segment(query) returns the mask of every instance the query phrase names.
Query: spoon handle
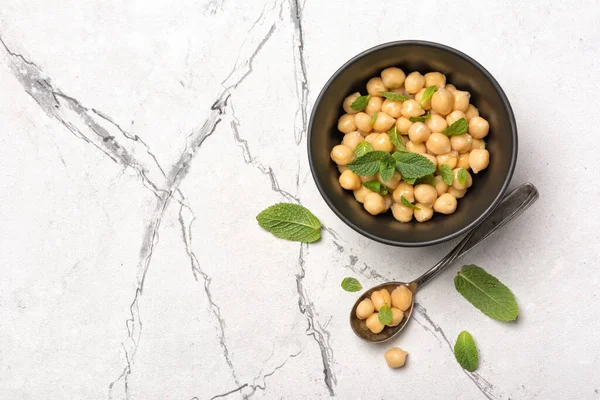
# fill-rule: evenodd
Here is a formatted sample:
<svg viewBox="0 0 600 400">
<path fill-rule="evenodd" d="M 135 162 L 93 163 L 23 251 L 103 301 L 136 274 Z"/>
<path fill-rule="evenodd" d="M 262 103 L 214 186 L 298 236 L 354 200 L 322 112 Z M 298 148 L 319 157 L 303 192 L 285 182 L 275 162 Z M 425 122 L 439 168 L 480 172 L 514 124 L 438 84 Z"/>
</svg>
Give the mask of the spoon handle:
<svg viewBox="0 0 600 400">
<path fill-rule="evenodd" d="M 533 203 L 539 198 L 539 192 L 533 184 L 529 183 L 525 183 L 506 195 L 501 202 L 483 222 L 465 236 L 455 248 L 446 256 L 429 270 L 410 284 L 409 287 L 414 291 L 421 287 L 451 264 L 458 258 L 465 254 L 482 241 L 517 217 Z"/>
</svg>

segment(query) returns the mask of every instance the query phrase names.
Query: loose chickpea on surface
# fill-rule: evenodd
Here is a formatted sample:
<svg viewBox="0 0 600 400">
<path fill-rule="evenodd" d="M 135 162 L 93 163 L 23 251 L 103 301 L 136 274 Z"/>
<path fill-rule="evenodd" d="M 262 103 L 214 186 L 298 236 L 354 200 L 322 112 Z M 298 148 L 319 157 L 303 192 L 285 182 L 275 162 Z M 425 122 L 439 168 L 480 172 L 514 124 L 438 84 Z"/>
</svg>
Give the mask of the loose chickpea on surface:
<svg viewBox="0 0 600 400">
<path fill-rule="evenodd" d="M 422 102 L 422 97 L 426 90 L 426 88 L 422 88 L 415 96 L 415 100 L 420 103 L 423 109 L 426 110 L 430 110 L 431 108 L 431 98 L 424 102 Z"/>
<path fill-rule="evenodd" d="M 379 333 L 384 329 L 385 325 L 382 324 L 379 319 L 378 313 L 372 313 L 366 320 L 366 325 L 368 329 L 372 332 L 376 334 Z"/>
<path fill-rule="evenodd" d="M 473 149 L 469 155 L 469 160 L 468 162 L 470 167 L 475 174 L 487 168 L 489 164 L 489 152 L 484 149 Z"/>
<path fill-rule="evenodd" d="M 347 190 L 358 190 L 362 184 L 360 179 L 358 175 L 348 169 L 341 174 L 339 178 L 339 182 L 342 187 Z"/>
<path fill-rule="evenodd" d="M 387 363 L 390 368 L 399 368 L 405 365 L 406 359 L 408 353 L 398 347 L 394 347 L 385 352 L 385 356 L 384 356 Z"/>
<path fill-rule="evenodd" d="M 353 194 L 358 203 L 364 203 L 365 198 L 367 194 L 374 193 L 374 192 L 367 188 L 363 185 L 358 189 L 353 192 Z"/>
<path fill-rule="evenodd" d="M 466 194 L 467 190 L 466 188 L 461 190 L 455 188 L 451 186 L 450 186 L 447 193 L 458 199 L 462 198 Z"/>
<path fill-rule="evenodd" d="M 391 308 L 392 316 L 392 322 L 387 325 L 391 327 L 396 326 L 397 326 L 402 320 L 404 316 L 404 312 L 397 308 L 393 307 Z"/>
<path fill-rule="evenodd" d="M 445 118 L 438 114 L 434 115 L 432 114 L 431 116 L 425 123 L 432 133 L 439 133 L 441 132 L 448 127 L 448 125 Z"/>
<path fill-rule="evenodd" d="M 445 183 L 440 175 L 436 176 L 435 177 L 435 188 L 437 192 L 438 196 L 440 196 L 448 191 L 448 185 Z"/>
<path fill-rule="evenodd" d="M 384 69 L 381 73 L 381 78 L 384 85 L 390 89 L 394 89 L 402 87 L 406 77 L 404 71 L 399 68 L 393 67 Z"/>
<path fill-rule="evenodd" d="M 376 310 L 379 311 L 383 305 L 386 305 L 391 307 L 392 303 L 391 296 L 387 290 L 383 289 L 378 291 L 374 291 L 371 295 L 371 300 Z"/>
<path fill-rule="evenodd" d="M 433 86 L 437 86 L 438 90 L 440 88 L 444 88 L 446 84 L 446 76 L 443 74 L 439 72 L 429 72 L 424 75 L 425 81 L 425 87 Z"/>
<path fill-rule="evenodd" d="M 451 145 L 452 149 L 458 152 L 459 154 L 469 152 L 471 148 L 473 138 L 468 134 L 463 134 L 465 135 L 454 136 L 450 138 Z"/>
<path fill-rule="evenodd" d="M 414 194 L 414 190 L 413 186 L 405 182 L 401 182 L 398 186 L 393 193 L 393 198 L 396 203 L 401 203 L 401 197 L 403 197 L 411 203 L 415 201 Z"/>
<path fill-rule="evenodd" d="M 368 92 L 371 96 L 380 97 L 382 97 L 381 92 L 385 92 L 389 90 L 387 88 L 384 84 L 381 78 L 379 77 L 374 77 L 369 80 L 366 85 L 366 88 Z"/>
<path fill-rule="evenodd" d="M 449 167 L 453 169 L 455 168 L 458 161 L 458 152 L 457 152 L 453 150 L 447 153 L 441 154 L 437 156 L 438 162 L 438 166 L 444 164 L 448 165 Z"/>
<path fill-rule="evenodd" d="M 412 220 L 413 214 L 413 209 L 410 208 L 403 205 L 399 203 L 394 203 L 391 207 L 392 213 L 394 218 L 400 222 L 405 222 L 403 223 L 409 222 Z"/>
<path fill-rule="evenodd" d="M 345 114 L 339 118 L 338 123 L 338 130 L 346 134 L 352 132 L 352 131 L 356 131 L 355 116 L 351 114 Z"/>
<path fill-rule="evenodd" d="M 335 146 L 332 150 L 330 154 L 331 157 L 334 162 L 339 165 L 345 165 L 349 163 L 354 160 L 354 153 L 352 149 L 345 145 L 341 144 Z"/>
<path fill-rule="evenodd" d="M 373 215 L 377 215 L 385 211 L 385 202 L 382 196 L 378 193 L 372 192 L 373 193 L 368 193 L 365 197 L 363 205 L 366 211 Z"/>
<path fill-rule="evenodd" d="M 381 107 L 381 111 L 389 115 L 394 118 L 399 118 L 402 114 L 401 115 L 402 102 L 398 101 L 394 101 L 389 99 L 385 99 L 382 104 Z"/>
<path fill-rule="evenodd" d="M 407 287 L 402 284 L 392 291 L 391 298 L 391 302 L 393 307 L 397 308 L 402 311 L 406 311 L 411 307 L 412 303 L 413 294 L 411 290 Z"/>
<path fill-rule="evenodd" d="M 373 147 L 374 150 L 381 151 L 390 152 L 392 151 L 394 146 L 393 145 L 390 140 L 389 135 L 386 133 L 379 133 L 371 143 Z"/>
<path fill-rule="evenodd" d="M 413 123 L 408 132 L 408 135 L 411 141 L 416 144 L 425 142 L 428 140 L 431 133 L 430 129 L 422 122 Z"/>
<path fill-rule="evenodd" d="M 409 141 L 406 145 L 407 150 L 414 153 L 425 154 L 427 151 L 426 147 L 424 143 L 415 143 L 411 141 Z"/>
<path fill-rule="evenodd" d="M 416 71 L 410 73 L 405 79 L 404 86 L 408 94 L 414 94 L 421 90 L 425 84 L 425 77 Z"/>
<path fill-rule="evenodd" d="M 355 124 L 357 129 L 362 132 L 367 133 L 371 132 L 372 128 L 371 123 L 371 116 L 364 112 L 360 112 L 356 114 L 355 115 Z"/>
<path fill-rule="evenodd" d="M 470 153 L 462 153 L 464 154 L 459 154 L 458 161 L 456 166 L 457 168 L 461 168 L 470 169 L 469 158 Z"/>
<path fill-rule="evenodd" d="M 431 207 L 437 198 L 437 193 L 436 189 L 432 186 L 428 184 L 420 184 L 414 187 L 414 194 L 415 200 L 419 203 L 424 204 Z"/>
<path fill-rule="evenodd" d="M 454 213 L 457 207 L 457 201 L 455 197 L 448 193 L 444 193 L 436 200 L 433 207 L 435 211 L 444 214 L 450 214 Z"/>
<path fill-rule="evenodd" d="M 360 112 L 351 108 L 352 103 L 359 97 L 360 97 L 360 93 L 359 92 L 355 92 L 344 99 L 343 106 L 344 111 L 348 114 L 355 114 Z"/>
<path fill-rule="evenodd" d="M 367 298 L 361 301 L 357 306 L 356 310 L 356 314 L 357 318 L 363 320 L 367 318 L 373 314 L 374 312 L 374 306 L 371 300 Z"/>
<path fill-rule="evenodd" d="M 420 106 L 420 105 L 417 101 L 413 99 L 409 99 L 409 100 L 403 102 L 403 104 L 401 110 L 402 115 L 406 118 L 415 117 L 417 117 L 422 115 L 426 112 Z"/>
<path fill-rule="evenodd" d="M 371 116 L 373 116 L 375 112 L 377 112 L 381 111 L 381 109 L 383 102 L 383 98 L 381 97 L 374 97 L 374 96 L 370 98 L 368 103 L 364 110 L 364 112 Z"/>
<path fill-rule="evenodd" d="M 488 121 L 481 117 L 477 116 L 471 119 L 468 124 L 468 131 L 471 136 L 476 139 L 481 139 L 487 136 L 489 129 L 489 125 Z"/>
<path fill-rule="evenodd" d="M 479 116 L 479 112 L 477 108 L 474 106 L 470 104 L 465 112 L 466 118 L 469 123 L 471 119 L 477 116 Z"/>
<path fill-rule="evenodd" d="M 410 128 L 413 123 L 407 118 L 402 116 L 403 117 L 399 117 L 396 121 L 396 128 L 399 133 L 405 135 L 407 134 Z"/>
<path fill-rule="evenodd" d="M 377 118 L 373 124 L 373 129 L 378 132 L 386 132 L 393 127 L 396 121 L 394 118 L 383 112 L 379 112 L 377 116 Z"/>
<path fill-rule="evenodd" d="M 454 103 L 454 98 L 451 92 L 443 88 L 436 91 L 433 95 L 431 101 L 432 109 L 442 115 L 446 115 L 452 112 Z"/>
<path fill-rule="evenodd" d="M 471 96 L 469 92 L 457 90 L 453 92 L 454 100 L 454 110 L 465 112 L 468 110 L 470 103 L 469 105 L 470 98 Z"/>
<path fill-rule="evenodd" d="M 364 140 L 364 138 L 360 132 L 356 131 L 345 134 L 343 139 L 342 140 L 342 144 L 343 144 L 354 150 L 358 144 Z"/>
<path fill-rule="evenodd" d="M 439 155 L 449 153 L 451 150 L 451 143 L 449 138 L 445 135 L 441 133 L 432 133 L 429 137 L 426 143 L 426 147 L 432 154 Z M 440 164 L 439 159 L 438 160 L 438 164 Z"/>
<path fill-rule="evenodd" d="M 458 120 L 462 118 L 466 119 L 464 112 L 458 110 L 454 110 L 456 111 L 453 111 L 449 114 L 446 117 L 447 124 L 450 125 Z"/>
<path fill-rule="evenodd" d="M 415 206 L 420 209 L 414 210 L 414 216 L 417 221 L 421 222 L 425 222 L 431 219 L 433 215 L 433 209 L 430 207 L 426 205 L 421 203 L 419 203 L 415 204 Z"/>
</svg>

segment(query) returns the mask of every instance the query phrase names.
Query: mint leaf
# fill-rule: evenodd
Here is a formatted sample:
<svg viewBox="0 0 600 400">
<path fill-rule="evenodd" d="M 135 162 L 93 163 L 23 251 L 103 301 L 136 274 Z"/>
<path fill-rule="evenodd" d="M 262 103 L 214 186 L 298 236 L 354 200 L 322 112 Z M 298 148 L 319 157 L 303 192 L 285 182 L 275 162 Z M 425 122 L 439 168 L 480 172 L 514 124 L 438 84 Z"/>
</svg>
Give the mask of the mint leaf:
<svg viewBox="0 0 600 400">
<path fill-rule="evenodd" d="M 420 208 L 416 206 L 411 203 L 402 195 L 401 196 L 401 204 L 406 207 L 410 208 L 414 210 L 420 210 Z"/>
<path fill-rule="evenodd" d="M 416 184 L 427 184 L 435 187 L 435 178 L 433 174 L 429 174 L 429 175 L 424 176 L 416 180 Z"/>
<path fill-rule="evenodd" d="M 459 184 L 464 186 L 466 184 L 468 177 L 466 169 L 462 168 L 457 172 L 457 180 L 459 183 Z"/>
<path fill-rule="evenodd" d="M 379 172 L 382 179 L 386 182 L 387 182 L 392 178 L 395 171 L 395 166 L 396 162 L 392 157 L 392 160 L 388 160 L 384 162 L 381 163 Z"/>
<path fill-rule="evenodd" d="M 465 118 L 460 118 L 445 129 L 441 132 L 443 133 L 449 137 L 462 135 L 466 133 L 467 131 L 468 126 L 467 122 Z"/>
<path fill-rule="evenodd" d="M 346 165 L 348 169 L 357 174 L 361 176 L 370 176 L 376 174 L 380 170 L 380 166 L 382 162 L 393 162 L 389 160 L 393 157 L 389 153 L 382 151 L 371 151 L 356 159 L 350 163 Z"/>
<path fill-rule="evenodd" d="M 363 183 L 364 186 L 374 192 L 384 195 L 388 194 L 388 188 L 384 185 L 382 184 L 378 181 L 368 181 Z"/>
<path fill-rule="evenodd" d="M 478 309 L 486 315 L 496 320 L 508 322 L 515 320 L 518 316 L 518 306 L 512 292 L 496 278 L 489 274 L 481 268 L 475 265 L 464 265 L 454 280 L 455 287 L 459 293 Z"/>
<path fill-rule="evenodd" d="M 370 142 L 365 141 L 363 141 L 358 143 L 354 151 L 355 157 L 356 158 L 358 158 L 369 152 L 373 151 L 373 147 Z"/>
<path fill-rule="evenodd" d="M 410 117 L 409 120 L 414 123 L 415 122 L 424 122 L 427 120 L 431 118 L 431 114 L 428 111 L 427 113 L 421 116 L 415 117 Z"/>
<path fill-rule="evenodd" d="M 372 126 L 376 121 L 378 117 L 378 112 L 375 112 L 372 117 L 369 123 L 370 126 Z"/>
<path fill-rule="evenodd" d="M 416 181 L 416 178 L 409 178 L 403 177 L 403 180 L 407 183 L 411 185 L 414 185 Z"/>
<path fill-rule="evenodd" d="M 454 178 L 452 169 L 449 165 L 445 164 L 441 164 L 438 169 L 444 183 L 449 186 L 452 185 L 453 181 Z"/>
<path fill-rule="evenodd" d="M 395 101 L 404 101 L 409 100 L 409 97 L 404 96 L 393 92 L 380 92 L 381 95 L 387 99 L 389 99 Z"/>
<path fill-rule="evenodd" d="M 472 372 L 476 370 L 478 366 L 478 352 L 474 341 L 470 333 L 466 331 L 462 331 L 459 335 L 457 339 L 456 343 L 454 347 L 454 354 L 457 361 L 463 369 Z"/>
<path fill-rule="evenodd" d="M 354 100 L 350 107 L 354 110 L 357 111 L 363 111 L 366 107 L 371 97 L 370 95 L 366 95 L 364 96 L 360 96 Z"/>
<path fill-rule="evenodd" d="M 429 101 L 437 89 L 437 86 L 433 85 L 428 87 L 427 87 L 425 91 L 422 96 L 420 105 L 421 105 L 422 108 L 426 102 Z"/>
<path fill-rule="evenodd" d="M 410 178 L 417 178 L 434 173 L 436 169 L 435 165 L 427 158 L 417 153 L 406 153 L 396 152 L 392 155 L 396 161 L 395 169 L 401 173 L 403 177 Z"/>
<path fill-rule="evenodd" d="M 311 243 L 319 240 L 320 236 L 321 223 L 309 210 L 302 206 L 290 203 L 279 203 L 267 208 L 258 214 L 256 218 L 260 226 L 271 233 L 276 237 L 292 241 Z"/>
<path fill-rule="evenodd" d="M 405 146 L 400 134 L 397 132 L 397 128 L 394 126 L 393 128 L 388 131 L 388 135 L 392 144 L 401 152 L 408 152 L 408 151 Z"/>
<path fill-rule="evenodd" d="M 387 325 L 391 323 L 393 319 L 393 315 L 390 307 L 386 304 L 384 304 L 380 309 L 378 315 L 379 320 L 383 325 Z"/>
<path fill-rule="evenodd" d="M 352 277 L 345 277 L 341 283 L 341 286 L 345 291 L 350 292 L 354 292 L 358 291 L 362 289 L 362 287 L 358 280 Z"/>
</svg>

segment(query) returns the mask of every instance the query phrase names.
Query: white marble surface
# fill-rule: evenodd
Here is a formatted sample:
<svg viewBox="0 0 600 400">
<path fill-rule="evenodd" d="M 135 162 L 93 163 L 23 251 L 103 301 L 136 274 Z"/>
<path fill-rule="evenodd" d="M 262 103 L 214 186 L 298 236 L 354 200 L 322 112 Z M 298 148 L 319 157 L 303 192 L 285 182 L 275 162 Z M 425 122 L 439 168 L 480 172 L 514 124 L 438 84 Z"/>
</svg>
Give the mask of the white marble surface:
<svg viewBox="0 0 600 400">
<path fill-rule="evenodd" d="M 269 0 L 253 2 L 225 0 L 189 1 L 3 0 L 0 6 L 0 172 L 0 270 L 0 398 L 5 399 L 317 399 L 334 397 L 342 399 L 600 399 L 599 247 L 598 125 L 600 48 L 599 9 L 595 1 L 485 2 L 373 2 Z M 462 262 L 440 276 L 419 294 L 418 312 L 404 334 L 393 342 L 411 352 L 405 369 L 391 372 L 382 360 L 386 346 L 368 346 L 354 337 L 347 324 L 347 312 L 355 297 L 338 289 L 343 276 L 357 276 L 366 287 L 388 279 L 411 279 L 447 253 L 452 243 L 425 249 L 392 248 L 364 239 L 339 221 L 320 197 L 310 175 L 306 154 L 306 124 L 314 99 L 329 76 L 348 58 L 373 45 L 397 39 L 422 39 L 442 42 L 468 53 L 490 70 L 507 92 L 518 120 L 520 155 L 512 186 L 531 180 L 543 197 L 519 219 L 461 261 L 482 265 L 514 290 L 522 311 L 518 324 L 501 324 L 483 316 L 456 293 L 451 280 Z M 277 240 L 258 228 L 253 216 L 277 201 L 302 201 L 330 229 L 319 243 L 309 246 Z M 477 373 L 466 373 L 455 363 L 450 346 L 463 328 L 475 335 L 482 360 Z"/>
</svg>

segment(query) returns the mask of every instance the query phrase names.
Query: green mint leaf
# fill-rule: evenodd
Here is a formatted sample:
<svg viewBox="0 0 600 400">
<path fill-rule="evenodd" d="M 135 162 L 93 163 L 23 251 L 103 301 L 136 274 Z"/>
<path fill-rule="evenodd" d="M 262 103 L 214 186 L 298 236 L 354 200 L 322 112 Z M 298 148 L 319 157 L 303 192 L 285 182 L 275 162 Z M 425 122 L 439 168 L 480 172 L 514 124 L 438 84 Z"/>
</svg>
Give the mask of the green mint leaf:
<svg viewBox="0 0 600 400">
<path fill-rule="evenodd" d="M 364 186 L 369 189 L 377 193 L 384 195 L 388 194 L 388 188 L 384 185 L 382 184 L 378 181 L 368 181 L 363 183 Z"/>
<path fill-rule="evenodd" d="M 445 129 L 441 132 L 443 133 L 449 137 L 462 135 L 466 133 L 467 131 L 468 126 L 467 122 L 465 118 L 460 118 Z"/>
<path fill-rule="evenodd" d="M 346 165 L 348 169 L 357 174 L 361 176 L 370 176 L 376 174 L 379 170 L 382 162 L 390 162 L 391 155 L 389 153 L 382 151 L 372 151 L 365 154 Z"/>
<path fill-rule="evenodd" d="M 457 172 L 457 180 L 459 183 L 459 184 L 464 186 L 466 184 L 468 177 L 466 169 L 462 168 Z"/>
<path fill-rule="evenodd" d="M 401 173 L 403 177 L 410 178 L 419 178 L 433 173 L 437 170 L 435 166 L 428 158 L 416 153 L 407 153 L 395 152 L 393 155 L 396 161 L 395 169 Z"/>
<path fill-rule="evenodd" d="M 382 162 L 379 172 L 382 179 L 386 182 L 387 182 L 392 178 L 395 171 L 395 166 L 396 162 L 392 157 L 392 161 L 388 160 L 386 162 Z"/>
<path fill-rule="evenodd" d="M 435 187 L 435 178 L 433 174 L 428 174 L 430 175 L 427 175 L 417 179 L 416 184 L 427 184 Z"/>
<path fill-rule="evenodd" d="M 358 158 L 369 152 L 373 151 L 373 147 L 372 147 L 371 143 L 370 143 L 366 141 L 363 141 L 358 143 L 354 151 L 355 157 L 356 158 Z"/>
<path fill-rule="evenodd" d="M 366 95 L 364 96 L 360 96 L 354 100 L 350 107 L 354 110 L 357 111 L 363 111 L 366 107 L 371 97 L 370 95 Z"/>
<path fill-rule="evenodd" d="M 411 185 L 414 185 L 416 181 L 416 178 L 409 178 L 403 177 L 403 180 L 407 183 Z"/>
<path fill-rule="evenodd" d="M 388 131 L 388 135 L 392 144 L 401 152 L 408 152 L 408 151 L 405 146 L 400 134 L 397 132 L 397 128 L 394 126 L 393 128 Z"/>
<path fill-rule="evenodd" d="M 369 123 L 370 126 L 372 126 L 376 121 L 378 117 L 378 112 L 375 112 L 372 117 Z"/>
<path fill-rule="evenodd" d="M 391 309 L 388 305 L 384 304 L 380 309 L 378 315 L 379 320 L 383 325 L 387 325 L 391 323 L 393 319 L 393 315 Z"/>
<path fill-rule="evenodd" d="M 427 113 L 421 116 L 415 117 L 410 117 L 409 120 L 414 123 L 415 122 L 424 122 L 427 120 L 431 118 L 431 114 L 428 111 Z"/>
<path fill-rule="evenodd" d="M 381 95 L 387 99 L 389 99 L 395 101 L 405 101 L 409 100 L 409 97 L 404 96 L 397 93 L 391 92 L 380 92 Z"/>
<path fill-rule="evenodd" d="M 428 101 L 429 101 L 437 89 L 437 86 L 433 85 L 428 87 L 427 87 L 425 91 L 422 96 L 421 103 L 420 102 L 421 107 Z"/>
<path fill-rule="evenodd" d="M 496 278 L 485 271 L 481 268 L 475 265 L 464 265 L 454 280 L 455 287 L 459 293 L 484 314 L 496 320 L 506 322 L 515 320 L 518 316 L 518 306 L 512 292 Z"/>
<path fill-rule="evenodd" d="M 444 183 L 449 186 L 452 185 L 454 176 L 453 177 L 453 172 L 449 165 L 445 164 L 441 164 L 438 169 Z"/>
<path fill-rule="evenodd" d="M 454 347 L 454 354 L 457 361 L 463 369 L 472 372 L 476 370 L 478 366 L 478 351 L 473 338 L 470 333 L 466 331 L 463 331 L 458 335 L 456 343 Z"/>
<path fill-rule="evenodd" d="M 256 218 L 260 226 L 271 233 L 276 237 L 292 241 L 311 243 L 319 240 L 320 236 L 321 223 L 309 210 L 302 206 L 290 203 L 279 203 L 267 208 L 258 214 Z"/>
<path fill-rule="evenodd" d="M 402 195 L 401 196 L 401 204 L 406 207 L 410 208 L 414 210 L 420 210 L 420 208 L 416 206 L 411 203 Z"/>
<path fill-rule="evenodd" d="M 352 277 L 347 277 L 342 280 L 341 285 L 342 289 L 348 292 L 356 292 L 362 289 L 362 287 L 358 280 Z"/>
</svg>

